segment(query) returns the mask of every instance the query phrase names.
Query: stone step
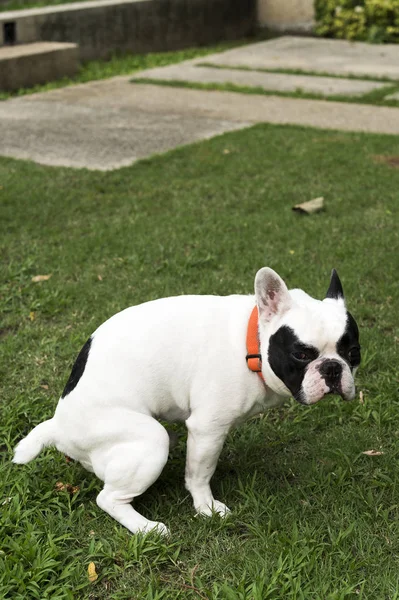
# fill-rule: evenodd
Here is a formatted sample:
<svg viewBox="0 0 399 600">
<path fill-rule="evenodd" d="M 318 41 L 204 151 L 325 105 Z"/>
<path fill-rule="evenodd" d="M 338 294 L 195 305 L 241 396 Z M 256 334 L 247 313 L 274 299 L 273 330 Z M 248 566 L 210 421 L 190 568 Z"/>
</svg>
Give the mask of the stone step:
<svg viewBox="0 0 399 600">
<path fill-rule="evenodd" d="M 268 91 L 293 92 L 299 91 L 327 96 L 334 95 L 359 96 L 377 89 L 384 88 L 387 84 L 381 82 L 330 77 L 284 74 L 278 73 L 222 68 L 203 67 L 198 65 L 198 58 L 194 61 L 187 61 L 179 64 L 142 71 L 136 74 L 132 79 L 148 78 L 152 80 L 178 81 L 191 83 L 218 84 L 234 84 L 238 86 L 258 88 Z"/>
<path fill-rule="evenodd" d="M 70 43 L 39 42 L 35 43 L 5 46 L 0 46 L 0 91 L 11 91 L 49 82 L 66 76 L 70 77 L 78 71 L 78 45 Z"/>
</svg>

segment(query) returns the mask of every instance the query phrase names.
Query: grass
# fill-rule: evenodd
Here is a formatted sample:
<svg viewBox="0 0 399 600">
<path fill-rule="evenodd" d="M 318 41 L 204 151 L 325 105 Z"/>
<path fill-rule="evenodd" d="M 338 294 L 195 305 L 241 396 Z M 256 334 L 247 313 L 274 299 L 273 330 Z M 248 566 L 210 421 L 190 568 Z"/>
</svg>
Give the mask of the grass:
<svg viewBox="0 0 399 600">
<path fill-rule="evenodd" d="M 323 131 L 293 127 L 260 125 L 182 149 L 109 173 L 48 167 L 0 158 L 1 336 L 0 359 L 2 451 L 0 469 L 0 598 L 16 600 L 47 599 L 129 600 L 138 599 L 286 600 L 399 599 L 398 379 L 397 352 L 398 337 L 398 206 L 399 170 L 390 166 L 399 154 L 399 138 Z M 185 293 L 250 293 L 255 271 L 264 264 L 275 268 L 292 287 L 301 287 L 320 298 L 327 288 L 331 267 L 336 267 L 343 282 L 349 308 L 359 321 L 364 359 L 357 380 L 365 402 L 328 399 L 309 409 L 292 402 L 245 424 L 228 436 L 213 482 L 214 494 L 234 511 L 228 519 L 195 520 L 190 500 L 184 489 L 184 428 L 175 426 L 183 435 L 159 480 L 136 504 L 147 517 L 165 522 L 173 532 L 170 540 L 133 536 L 97 508 L 95 498 L 102 484 L 91 474 L 50 448 L 24 468 L 9 464 L 14 444 L 41 420 L 51 416 L 75 356 L 90 333 L 109 316 L 126 306 L 161 296 Z M 293 204 L 324 195 L 326 210 L 307 218 L 291 212 Z M 58 481 L 80 487 L 74 494 L 54 489 Z M 94 561 L 99 578 L 89 584 L 87 568 Z M 48 281 L 32 283 L 33 275 L 52 274 Z M 385 453 L 371 458 L 362 453 L 372 448 Z"/>
</svg>

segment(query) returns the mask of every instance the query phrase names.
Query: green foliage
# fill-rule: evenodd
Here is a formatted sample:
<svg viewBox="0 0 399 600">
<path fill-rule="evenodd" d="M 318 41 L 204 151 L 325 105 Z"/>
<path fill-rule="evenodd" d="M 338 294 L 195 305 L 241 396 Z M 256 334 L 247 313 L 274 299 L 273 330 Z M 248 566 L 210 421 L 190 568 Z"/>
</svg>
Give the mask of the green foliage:
<svg viewBox="0 0 399 600">
<path fill-rule="evenodd" d="M 399 154 L 399 137 L 355 134 L 291 127 L 261 125 L 173 151 L 119 170 L 105 172 L 49 167 L 1 157 L 0 165 L 0 599 L 11 600 L 399 600 L 398 400 L 398 204 L 399 170 L 390 165 Z M 364 397 L 347 403 L 330 397 L 309 409 L 293 402 L 240 426 L 228 436 L 212 483 L 215 495 L 233 510 L 226 520 L 195 518 L 191 501 L 184 487 L 185 427 L 175 426 L 181 437 L 158 481 L 134 505 L 148 518 L 165 522 L 171 529 L 171 538 L 133 536 L 98 508 L 95 500 L 102 483 L 77 463 L 68 463 L 55 449 L 48 449 L 28 465 L 11 465 L 12 446 L 36 424 L 51 415 L 79 348 L 99 324 L 121 308 L 158 297 L 186 293 L 251 293 L 255 271 L 265 263 L 280 272 L 290 287 L 301 287 L 316 297 L 324 297 L 332 266 L 339 270 L 350 310 L 359 322 L 364 358 L 356 382 Z M 307 218 L 292 213 L 293 204 L 324 195 L 326 210 Z M 80 488 L 74 495 L 54 489 L 58 480 Z M 90 584 L 87 573 L 89 563 L 94 561 L 99 580 Z M 49 281 L 31 282 L 34 275 L 52 273 Z M 379 456 L 363 455 L 370 448 L 385 452 Z"/>
<path fill-rule="evenodd" d="M 399 0 L 315 0 L 316 14 L 316 33 L 321 36 L 343 39 L 368 41 L 372 43 L 393 42 L 399 42 Z"/>
</svg>

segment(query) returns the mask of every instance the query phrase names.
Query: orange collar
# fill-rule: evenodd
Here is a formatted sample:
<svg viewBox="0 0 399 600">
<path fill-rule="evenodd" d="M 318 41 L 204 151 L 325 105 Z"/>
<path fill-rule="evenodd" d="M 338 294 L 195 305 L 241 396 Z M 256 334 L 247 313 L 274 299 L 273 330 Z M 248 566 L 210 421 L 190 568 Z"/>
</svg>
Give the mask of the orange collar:
<svg viewBox="0 0 399 600">
<path fill-rule="evenodd" d="M 256 305 L 252 311 L 248 324 L 246 342 L 247 352 L 246 359 L 248 368 L 252 371 L 257 373 L 261 380 L 266 385 L 262 372 L 262 357 L 260 351 L 260 346 L 258 330 L 258 309 Z"/>
</svg>

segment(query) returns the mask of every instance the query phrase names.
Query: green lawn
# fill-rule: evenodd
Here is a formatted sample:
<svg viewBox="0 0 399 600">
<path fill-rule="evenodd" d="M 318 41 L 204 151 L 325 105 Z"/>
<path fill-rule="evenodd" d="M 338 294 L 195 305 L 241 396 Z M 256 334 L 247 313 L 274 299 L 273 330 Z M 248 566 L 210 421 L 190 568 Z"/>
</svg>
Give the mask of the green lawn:
<svg viewBox="0 0 399 600">
<path fill-rule="evenodd" d="M 398 206 L 399 172 L 392 157 L 399 156 L 399 138 L 264 125 L 226 135 L 109 173 L 46 167 L 0 158 L 1 332 L 0 357 L 2 450 L 0 480 L 0 598 L 16 600 L 45 599 L 136 600 L 147 599 L 284 600 L 399 599 L 399 511 L 398 460 L 399 414 L 397 351 L 398 338 Z M 349 307 L 359 321 L 364 359 L 357 381 L 365 402 L 328 399 L 309 409 L 294 403 L 246 423 L 228 437 L 213 483 L 215 495 L 234 511 L 227 520 L 194 518 L 190 499 L 184 488 L 184 434 L 159 480 L 136 504 L 147 517 L 167 523 L 172 533 L 170 540 L 133 536 L 97 508 L 95 501 L 101 482 L 54 450 L 47 450 L 27 466 L 10 465 L 13 445 L 35 425 L 52 414 L 77 352 L 92 331 L 109 316 L 126 306 L 162 296 L 185 293 L 251 293 L 255 271 L 264 264 L 275 268 L 292 287 L 301 287 L 321 298 L 327 287 L 331 268 L 336 267 L 343 282 Z M 291 205 L 323 195 L 327 210 L 307 218 L 292 212 Z M 80 487 L 76 494 L 55 490 L 57 481 Z M 99 578 L 89 584 L 87 568 L 94 561 Z M 32 283 L 33 275 L 52 275 L 48 281 Z M 372 448 L 385 454 L 372 457 L 361 453 Z"/>
</svg>

